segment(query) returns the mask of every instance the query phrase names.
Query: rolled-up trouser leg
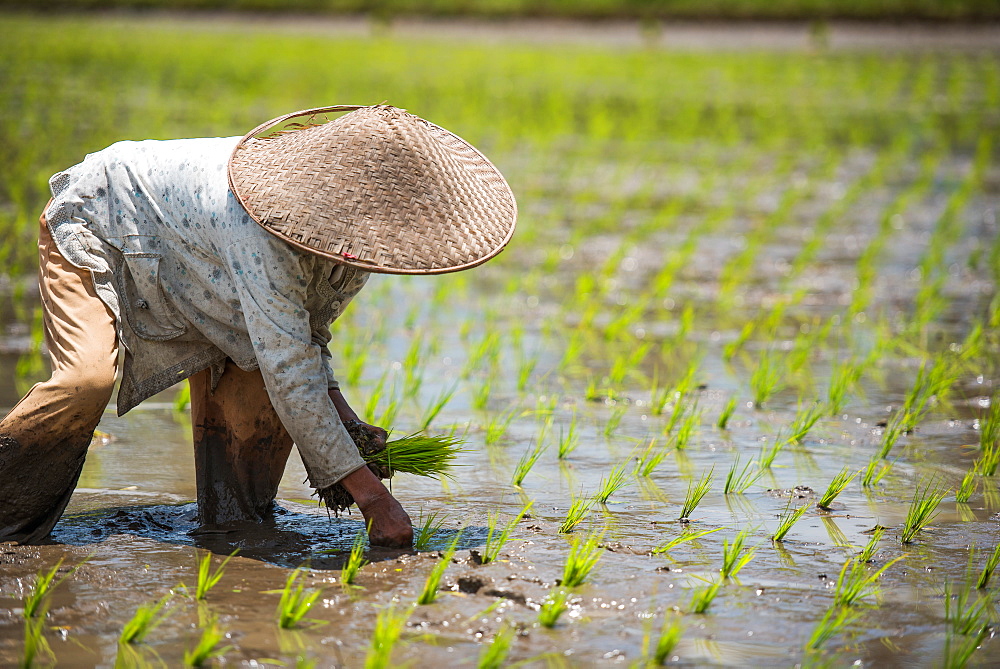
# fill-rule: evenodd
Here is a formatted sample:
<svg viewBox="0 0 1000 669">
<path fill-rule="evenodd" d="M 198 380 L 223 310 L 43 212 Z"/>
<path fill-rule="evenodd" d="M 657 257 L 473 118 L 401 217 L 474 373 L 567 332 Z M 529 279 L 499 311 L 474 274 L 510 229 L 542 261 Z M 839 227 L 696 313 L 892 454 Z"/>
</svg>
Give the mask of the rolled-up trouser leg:
<svg viewBox="0 0 1000 669">
<path fill-rule="evenodd" d="M 93 433 L 112 394 L 117 368 L 117 337 L 113 314 L 97 296 L 90 273 L 72 265 L 56 250 L 43 216 L 39 236 L 39 280 L 46 340 L 52 369 L 51 378 L 32 387 L 27 394 L 0 422 L 0 541 L 34 543 L 44 538 L 60 517 L 77 483 Z"/>
<path fill-rule="evenodd" d="M 260 521 L 270 512 L 293 443 L 272 406 L 260 371 L 245 372 L 228 359 L 225 369 L 214 392 L 211 387 L 211 375 L 208 369 L 190 377 L 191 405 L 199 519 L 203 526 L 221 526 Z"/>
</svg>

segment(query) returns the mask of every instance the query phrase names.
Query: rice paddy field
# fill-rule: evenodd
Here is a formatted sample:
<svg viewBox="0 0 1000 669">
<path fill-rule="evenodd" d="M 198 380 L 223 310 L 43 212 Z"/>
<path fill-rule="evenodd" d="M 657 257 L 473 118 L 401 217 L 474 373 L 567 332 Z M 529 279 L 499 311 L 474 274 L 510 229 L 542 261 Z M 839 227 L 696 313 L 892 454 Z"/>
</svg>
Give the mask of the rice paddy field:
<svg viewBox="0 0 1000 669">
<path fill-rule="evenodd" d="M 311 495 L 295 455 L 279 491 L 282 512 L 266 528 L 221 534 L 197 533 L 189 420 L 174 390 L 154 398 L 122 418 L 105 414 L 75 496 L 47 546 L 0 546 L 0 666 L 419 666 L 996 666 L 1000 548 L 1000 292 L 1000 50 L 833 50 L 823 47 L 672 50 L 668 40 L 633 45 L 401 36 L 383 28 L 361 33 L 298 31 L 259 22 L 0 16 L 0 268 L 0 406 L 9 407 L 47 371 L 34 281 L 35 235 L 49 175 L 120 139 L 237 135 L 283 112 L 318 106 L 390 102 L 447 127 L 481 148 L 508 177 L 521 206 L 518 230 L 505 253 L 474 271 L 438 277 L 375 277 L 333 328 L 332 349 L 344 392 L 361 415 L 401 436 L 420 430 L 459 437 L 465 445 L 451 480 L 398 476 L 391 487 L 417 525 L 417 551 L 404 553 L 366 547 L 360 514 L 332 519 Z"/>
</svg>

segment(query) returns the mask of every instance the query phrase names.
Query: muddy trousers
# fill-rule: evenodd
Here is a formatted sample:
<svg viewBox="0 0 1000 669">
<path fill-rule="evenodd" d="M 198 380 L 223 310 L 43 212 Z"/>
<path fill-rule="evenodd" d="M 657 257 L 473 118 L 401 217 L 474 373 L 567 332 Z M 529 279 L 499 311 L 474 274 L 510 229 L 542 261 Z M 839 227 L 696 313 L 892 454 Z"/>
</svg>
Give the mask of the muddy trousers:
<svg viewBox="0 0 1000 669">
<path fill-rule="evenodd" d="M 35 385 L 0 422 L 0 540 L 28 544 L 43 540 L 61 516 L 78 481 L 94 431 L 110 401 L 117 373 L 118 345 L 114 315 L 97 295 L 89 271 L 72 266 L 58 251 L 42 217 L 39 236 L 39 281 L 45 336 L 51 362 L 51 378 Z M 210 526 L 260 520 L 271 508 L 292 443 L 272 407 L 259 371 L 245 372 L 230 362 L 213 393 L 208 370 L 191 376 L 191 406 L 200 522 Z"/>
</svg>

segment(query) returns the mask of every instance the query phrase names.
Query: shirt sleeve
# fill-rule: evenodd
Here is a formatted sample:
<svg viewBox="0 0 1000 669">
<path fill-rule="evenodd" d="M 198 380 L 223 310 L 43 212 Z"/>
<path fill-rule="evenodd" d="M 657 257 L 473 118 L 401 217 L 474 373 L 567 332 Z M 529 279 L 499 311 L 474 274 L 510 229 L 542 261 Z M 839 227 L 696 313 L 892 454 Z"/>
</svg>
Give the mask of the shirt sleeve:
<svg viewBox="0 0 1000 669">
<path fill-rule="evenodd" d="M 248 332 L 269 397 L 283 425 L 297 446 L 314 487 L 319 489 L 329 486 L 365 464 L 343 425 L 328 393 L 332 372 L 324 352 L 327 347 L 318 343 L 325 338 L 310 327 L 310 315 L 305 306 L 307 290 L 316 261 L 270 235 L 265 239 L 257 238 L 235 242 L 225 249 L 225 254 L 242 309 Z"/>
<path fill-rule="evenodd" d="M 340 387 L 332 368 L 332 356 L 329 349 L 329 344 L 331 340 L 331 334 L 329 326 L 324 324 L 313 329 L 312 334 L 312 342 L 319 347 L 321 354 L 327 381 L 327 388 L 333 390 L 339 390 Z"/>
</svg>

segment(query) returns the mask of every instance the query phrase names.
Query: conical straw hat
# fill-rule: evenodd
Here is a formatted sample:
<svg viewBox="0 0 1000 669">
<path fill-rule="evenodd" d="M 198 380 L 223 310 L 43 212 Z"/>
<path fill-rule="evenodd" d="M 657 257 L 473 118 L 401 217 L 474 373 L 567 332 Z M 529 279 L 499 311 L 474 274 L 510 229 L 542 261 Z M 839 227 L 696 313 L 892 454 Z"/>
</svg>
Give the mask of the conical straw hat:
<svg viewBox="0 0 1000 669">
<path fill-rule="evenodd" d="M 341 106 L 300 111 L 268 121 L 246 135 L 233 151 L 228 168 L 231 190 L 248 213 L 268 231 L 304 250 L 373 272 L 404 274 L 432 274 L 468 269 L 498 254 L 510 240 L 518 213 L 513 193 L 502 175 L 479 151 L 451 132 L 396 107 L 378 105 L 365 107 Z M 327 113 L 351 112 L 329 121 Z"/>
</svg>

